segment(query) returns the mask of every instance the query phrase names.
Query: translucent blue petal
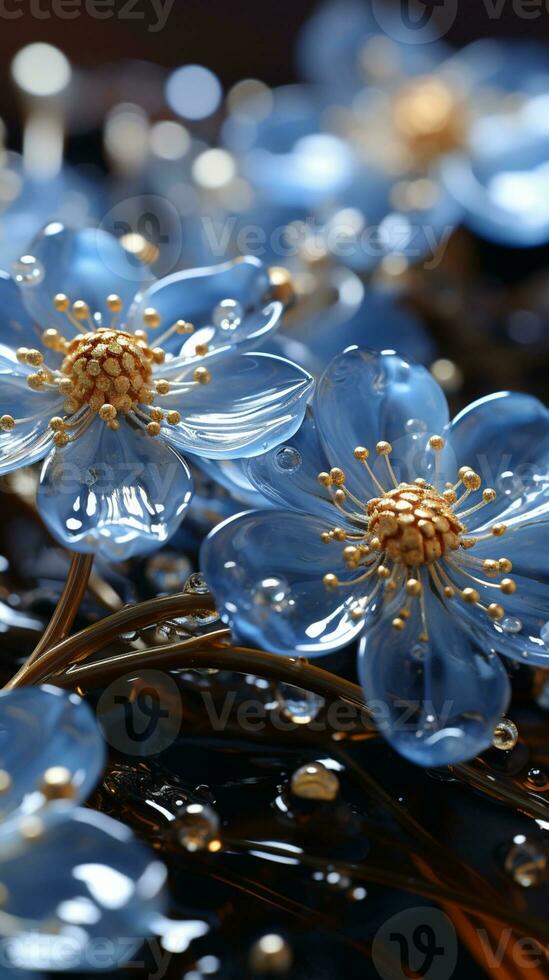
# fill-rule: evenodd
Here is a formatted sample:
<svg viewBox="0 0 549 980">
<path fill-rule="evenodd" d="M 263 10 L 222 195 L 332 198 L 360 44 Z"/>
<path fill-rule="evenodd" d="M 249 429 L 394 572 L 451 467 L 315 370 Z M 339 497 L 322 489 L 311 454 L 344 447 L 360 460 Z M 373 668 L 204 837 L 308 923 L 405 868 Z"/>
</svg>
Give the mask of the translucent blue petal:
<svg viewBox="0 0 549 980">
<path fill-rule="evenodd" d="M 322 311 L 316 310 L 301 320 L 292 320 L 275 335 L 275 341 L 284 338 L 287 329 L 290 341 L 297 339 L 309 348 L 314 358 L 316 369 L 325 368 L 331 359 L 349 346 L 354 345 L 376 349 L 380 348 L 397 350 L 402 356 L 420 363 L 430 363 L 435 357 L 435 346 L 420 320 L 410 311 L 400 304 L 393 290 L 370 286 L 366 291 L 357 276 L 347 270 L 335 268 L 331 273 L 330 286 L 336 291 L 334 303 Z"/>
<path fill-rule="evenodd" d="M 353 450 L 357 445 L 369 448 L 379 478 L 384 486 L 388 486 L 384 461 L 375 459 L 375 444 L 381 440 L 391 442 L 394 451 L 391 458 L 402 480 L 410 482 L 419 475 L 426 476 L 416 457 L 422 455 L 427 433 L 442 432 L 448 421 L 448 408 L 443 391 L 424 367 L 409 363 L 393 352 L 375 352 L 352 347 L 334 359 L 317 385 L 313 406 L 319 433 L 331 465 L 341 467 L 348 475 L 349 486 L 362 500 L 377 496 L 379 491 L 370 479 L 363 465 L 354 459 Z"/>
<path fill-rule="evenodd" d="M 347 589 L 327 591 L 321 579 L 325 573 L 334 572 L 343 580 L 355 577 L 341 565 L 341 545 L 325 545 L 320 539 L 320 533 L 326 529 L 326 522 L 320 518 L 297 512 L 272 510 L 245 514 L 230 519 L 213 530 L 201 548 L 201 566 L 223 618 L 242 639 L 254 645 L 285 654 L 298 652 L 306 656 L 317 656 L 334 650 L 350 642 L 362 628 L 362 623 L 353 621 L 348 614 L 352 601 L 363 594 L 364 582 L 353 597 Z"/>
<path fill-rule="evenodd" d="M 20 346 L 36 347 L 40 334 L 24 306 L 20 289 L 12 278 L 6 273 L 0 271 L 0 343 L 8 347 L 16 348 Z"/>
<path fill-rule="evenodd" d="M 117 431 L 112 431 L 96 417 L 86 432 L 65 448 L 53 451 L 44 462 L 37 498 L 39 511 L 48 528 L 59 541 L 71 550 L 98 553 L 110 560 L 119 561 L 136 554 L 148 553 L 165 543 L 181 523 L 192 496 L 192 482 L 188 466 L 180 456 L 160 439 L 151 437 L 123 422 Z"/>
<path fill-rule="evenodd" d="M 31 842 L 20 841 L 13 854 L 2 859 L 2 880 L 9 892 L 4 911 L 42 924 L 57 922 L 67 941 L 63 944 L 66 956 L 56 968 L 80 970 L 112 969 L 123 964 L 134 951 L 138 942 L 150 935 L 153 918 L 165 909 L 165 868 L 147 848 L 135 839 L 127 827 L 97 812 L 77 808 L 65 819 L 45 819 L 45 834 Z M 45 969 L 53 967 L 47 953 L 60 955 L 59 946 L 54 942 L 35 945 L 34 966 Z M 93 960 L 94 942 L 101 940 L 102 964 Z M 14 947 L 23 960 L 26 938 L 24 934 Z M 31 957 L 33 944 L 28 943 Z"/>
<path fill-rule="evenodd" d="M 382 617 L 361 639 L 358 665 L 360 678 L 368 702 L 381 732 L 399 753 L 421 766 L 442 766 L 468 760 L 490 746 L 494 727 L 506 709 L 510 694 L 510 686 L 504 669 L 496 654 L 487 651 L 459 626 L 459 620 L 448 613 L 443 603 L 426 589 L 427 622 L 430 640 L 424 644 L 418 640 L 422 627 L 418 602 L 413 602 L 411 615 L 402 631 L 393 630 L 389 616 Z"/>
<path fill-rule="evenodd" d="M 543 513 L 527 515 L 508 525 L 509 531 L 502 537 L 480 542 L 458 562 L 461 572 L 454 567 L 448 569 L 451 579 L 461 589 L 473 585 L 479 593 L 483 606 L 496 602 L 505 609 L 504 619 L 493 621 L 477 607 L 460 603 L 460 615 L 479 636 L 484 647 L 533 666 L 548 666 L 549 660 L 549 499 L 545 498 Z M 496 586 L 501 579 L 488 579 L 490 586 L 480 584 L 486 580 L 483 572 L 466 564 L 469 555 L 473 558 L 508 558 L 512 563 L 511 579 L 516 582 L 516 592 L 504 595 Z M 471 582 L 462 572 L 474 575 L 482 581 Z"/>
<path fill-rule="evenodd" d="M 0 819 L 4 820 L 15 813 L 28 814 L 44 805 L 44 798 L 39 789 L 44 773 L 48 768 L 62 766 L 71 772 L 72 792 L 70 806 L 86 799 L 96 785 L 105 763 L 104 743 L 91 708 L 77 696 L 50 686 L 38 687 L 26 687 L 0 693 L 0 768 L 8 773 L 11 778 L 10 788 L 0 796 Z"/>
<path fill-rule="evenodd" d="M 317 428 L 312 414 L 309 410 L 300 428 L 293 437 L 274 449 L 249 461 L 246 465 L 247 473 L 253 485 L 276 505 L 323 516 L 330 526 L 335 522 L 337 513 L 329 498 L 327 491 L 319 484 L 318 473 L 328 470 L 330 466 L 318 437 Z"/>
<path fill-rule="evenodd" d="M 493 487 L 498 495 L 495 501 L 475 514 L 467 522 L 471 531 L 491 521 L 534 509 L 537 495 L 549 489 L 549 411 L 536 399 L 528 395 L 511 392 L 500 392 L 476 401 L 463 410 L 452 422 L 447 433 L 448 446 L 445 454 L 450 454 L 452 472 L 448 471 L 447 478 L 455 480 L 456 469 L 465 465 L 471 466 L 482 478 L 484 487 Z"/>
<path fill-rule="evenodd" d="M 58 222 L 47 226 L 29 247 L 29 251 L 43 266 L 43 279 L 38 284 L 24 287 L 23 294 L 26 305 L 41 327 L 55 326 L 66 336 L 73 336 L 74 330 L 64 315 L 56 312 L 53 306 L 53 298 L 58 293 L 64 293 L 73 301 L 80 299 L 88 304 L 92 313 L 100 313 L 106 326 L 112 322 L 112 314 L 107 308 L 106 299 L 109 294 L 118 294 L 122 299 L 126 313 L 142 285 L 150 281 L 153 277 L 149 270 L 123 248 L 115 238 L 101 229 L 88 228 L 78 231 L 67 230 Z"/>
<path fill-rule="evenodd" d="M 182 421 L 176 426 L 164 426 L 163 431 L 167 440 L 177 448 L 211 458 L 249 457 L 264 452 L 293 435 L 301 423 L 313 382 L 309 374 L 290 362 L 267 354 L 248 353 L 225 356 L 212 365 L 210 384 L 197 385 L 180 393 L 172 393 L 162 398 L 162 408 L 176 409 L 181 413 Z"/>
<path fill-rule="evenodd" d="M 48 429 L 49 419 L 62 413 L 63 400 L 57 393 L 48 391 L 34 391 L 28 387 L 27 378 L 32 369 L 19 363 L 12 349 L 0 345 L 0 415 L 11 415 L 16 421 L 16 427 L 9 432 L 0 432 L 0 474 L 8 473 L 21 466 L 29 465 L 45 456 L 52 444 L 53 433 Z"/>
<path fill-rule="evenodd" d="M 277 326 L 283 309 L 279 302 L 268 302 L 269 281 L 266 268 L 259 259 L 249 256 L 219 265 L 176 273 L 161 280 L 145 292 L 131 314 L 131 329 L 143 328 L 143 314 L 146 308 L 155 308 L 161 316 L 162 325 L 158 334 L 181 319 L 193 324 L 196 330 L 189 339 L 175 333 L 162 345 L 167 350 L 193 359 L 197 344 L 208 344 L 210 357 L 218 352 L 238 347 L 248 348 L 257 344 Z M 231 324 L 223 325 L 226 321 L 216 313 L 216 309 L 224 298 L 237 301 L 241 308 L 241 316 Z"/>
<path fill-rule="evenodd" d="M 196 456 L 189 459 L 195 466 L 214 482 L 228 491 L 233 499 L 234 508 L 228 516 L 243 508 L 237 504 L 243 504 L 251 508 L 260 508 L 268 506 L 270 501 L 254 487 L 249 478 L 247 472 L 248 461 L 244 459 L 226 460 L 217 460 Z M 195 486 L 195 496 L 193 500 L 193 517 L 195 510 L 198 490 Z"/>
</svg>

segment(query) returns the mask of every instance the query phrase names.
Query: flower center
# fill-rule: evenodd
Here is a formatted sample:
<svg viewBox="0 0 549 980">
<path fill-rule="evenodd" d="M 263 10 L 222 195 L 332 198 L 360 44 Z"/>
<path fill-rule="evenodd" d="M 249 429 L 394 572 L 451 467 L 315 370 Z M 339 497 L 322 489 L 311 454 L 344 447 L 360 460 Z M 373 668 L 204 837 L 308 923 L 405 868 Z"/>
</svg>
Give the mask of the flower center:
<svg viewBox="0 0 549 980">
<path fill-rule="evenodd" d="M 466 528 L 454 514 L 448 499 L 422 480 L 415 484 L 399 486 L 368 502 L 367 510 L 371 535 L 370 545 L 375 551 L 385 552 L 391 560 L 413 567 L 431 563 L 460 547 L 460 535 Z"/>
<path fill-rule="evenodd" d="M 111 329 L 104 329 L 75 338 L 69 343 L 65 358 L 61 366 L 61 371 L 71 382 L 68 398 L 68 410 L 74 412 L 87 403 L 93 411 L 98 412 L 106 403 L 112 405 L 119 412 L 126 414 L 139 403 L 149 404 L 152 400 L 153 392 L 149 386 L 152 378 L 152 365 L 160 356 L 149 347 L 146 341 L 123 331 Z"/>
</svg>

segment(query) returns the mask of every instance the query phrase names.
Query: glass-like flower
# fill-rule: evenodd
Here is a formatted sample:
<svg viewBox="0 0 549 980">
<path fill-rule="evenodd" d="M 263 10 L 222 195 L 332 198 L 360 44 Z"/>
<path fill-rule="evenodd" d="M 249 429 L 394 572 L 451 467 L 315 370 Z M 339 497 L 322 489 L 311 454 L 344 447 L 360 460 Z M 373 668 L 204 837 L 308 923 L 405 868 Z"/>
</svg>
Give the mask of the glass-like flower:
<svg viewBox="0 0 549 980">
<path fill-rule="evenodd" d="M 315 656 L 340 648 L 362 633 L 359 667 L 364 689 L 382 730 L 398 750 L 416 762 L 436 766 L 471 757 L 489 745 L 493 728 L 510 697 L 508 679 L 497 652 L 531 666 L 549 664 L 549 598 L 547 593 L 549 528 L 549 412 L 533 397 L 505 392 L 483 398 L 463 411 L 450 424 L 445 396 L 428 372 L 390 351 L 381 354 L 352 348 L 335 358 L 319 383 L 311 414 L 293 440 L 247 465 L 248 478 L 277 508 L 233 517 L 213 531 L 202 548 L 202 567 L 223 615 L 242 639 L 278 652 Z"/>
<path fill-rule="evenodd" d="M 0 693 L 0 962 L 10 978 L 9 963 L 25 969 L 103 970 L 116 968 L 127 961 L 153 931 L 152 923 L 163 910 L 166 871 L 162 863 L 121 824 L 100 813 L 80 807 L 97 782 L 105 762 L 104 743 L 90 707 L 77 696 L 49 686 L 19 689 Z"/>
<path fill-rule="evenodd" d="M 58 224 L 48 226 L 15 268 L 15 279 L 0 276 L 1 321 L 0 474 L 45 458 L 38 495 L 38 508 L 49 529 L 63 544 L 76 551 L 97 552 L 116 560 L 155 549 L 169 538 L 182 519 L 192 496 L 192 478 L 180 451 L 217 459 L 247 457 L 267 450 L 294 432 L 301 422 L 313 380 L 306 372 L 284 359 L 249 351 L 277 326 L 283 305 L 271 296 L 267 272 L 258 259 L 246 258 L 219 266 L 174 274 L 144 289 L 152 275 L 108 233 L 90 229 L 72 234 Z"/>
</svg>

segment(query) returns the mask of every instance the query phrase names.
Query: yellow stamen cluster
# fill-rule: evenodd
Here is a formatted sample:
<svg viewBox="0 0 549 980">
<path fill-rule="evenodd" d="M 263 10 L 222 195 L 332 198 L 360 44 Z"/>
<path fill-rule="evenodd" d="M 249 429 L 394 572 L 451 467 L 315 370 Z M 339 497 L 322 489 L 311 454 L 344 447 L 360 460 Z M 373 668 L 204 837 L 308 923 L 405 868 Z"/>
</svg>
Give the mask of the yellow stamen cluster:
<svg viewBox="0 0 549 980">
<path fill-rule="evenodd" d="M 109 329 L 84 334 L 69 343 L 66 355 L 60 370 L 69 379 L 71 386 L 67 393 L 66 411 L 73 413 L 86 403 L 106 421 L 112 421 L 118 412 L 127 413 L 139 403 L 149 404 L 153 401 L 154 392 L 151 386 L 152 364 L 159 361 L 159 357 L 144 340 L 125 332 Z"/>
<path fill-rule="evenodd" d="M 458 550 L 460 543 L 460 535 L 465 527 L 456 517 L 446 499 L 432 487 L 412 484 L 400 486 L 368 502 L 369 529 L 375 542 L 372 546 L 379 551 L 385 551 L 391 560 L 413 567 L 432 563 L 451 551 Z"/>
</svg>

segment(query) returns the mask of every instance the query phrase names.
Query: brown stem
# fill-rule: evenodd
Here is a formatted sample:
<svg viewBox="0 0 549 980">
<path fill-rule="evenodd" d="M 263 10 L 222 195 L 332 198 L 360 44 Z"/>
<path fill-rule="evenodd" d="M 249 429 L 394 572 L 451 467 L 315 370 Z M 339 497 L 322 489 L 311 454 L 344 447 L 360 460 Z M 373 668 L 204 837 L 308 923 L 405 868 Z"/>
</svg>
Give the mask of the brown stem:
<svg viewBox="0 0 549 980">
<path fill-rule="evenodd" d="M 52 646 L 31 663 L 26 663 L 5 687 L 11 689 L 27 684 L 39 683 L 49 676 L 73 663 L 80 662 L 127 631 L 140 628 L 178 616 L 215 611 L 214 599 L 209 594 L 199 595 L 179 593 L 146 601 L 134 607 L 126 607 L 72 636 Z"/>
<path fill-rule="evenodd" d="M 25 667 L 29 666 L 41 657 L 43 653 L 57 642 L 63 640 L 69 633 L 86 590 L 91 572 L 93 561 L 93 555 L 73 554 L 71 560 L 70 567 L 64 587 L 50 621 L 41 638 L 26 662 Z"/>
</svg>

